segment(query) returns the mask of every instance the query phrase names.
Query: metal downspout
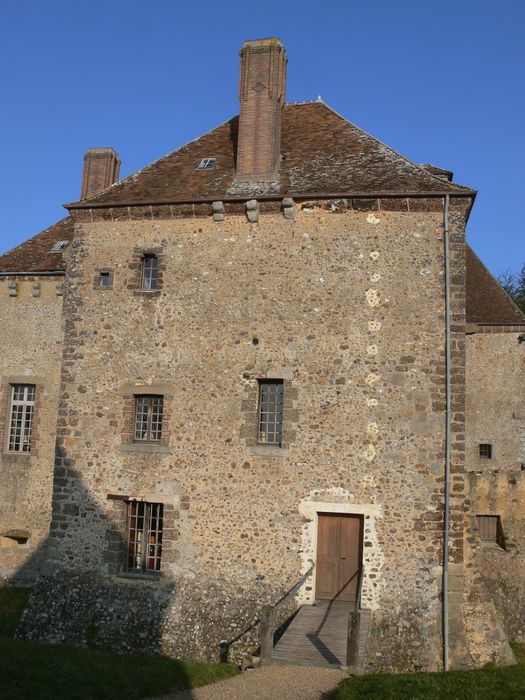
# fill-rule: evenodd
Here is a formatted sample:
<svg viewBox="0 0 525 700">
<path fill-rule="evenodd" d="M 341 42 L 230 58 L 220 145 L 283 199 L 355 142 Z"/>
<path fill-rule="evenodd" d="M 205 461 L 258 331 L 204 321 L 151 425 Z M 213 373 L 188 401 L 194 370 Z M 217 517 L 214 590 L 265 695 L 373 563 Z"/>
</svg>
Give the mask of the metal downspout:
<svg viewBox="0 0 525 700">
<path fill-rule="evenodd" d="M 449 625 L 448 594 L 448 572 L 450 512 L 450 473 L 451 451 L 451 330 L 450 307 L 450 270 L 449 247 L 449 194 L 444 197 L 444 245 L 445 267 L 445 324 L 446 338 L 445 342 L 446 366 L 446 417 L 445 440 L 445 482 L 444 505 L 444 533 L 443 542 L 442 619 L 443 649 L 443 664 L 445 672 L 449 670 L 449 638 L 448 629 Z"/>
</svg>

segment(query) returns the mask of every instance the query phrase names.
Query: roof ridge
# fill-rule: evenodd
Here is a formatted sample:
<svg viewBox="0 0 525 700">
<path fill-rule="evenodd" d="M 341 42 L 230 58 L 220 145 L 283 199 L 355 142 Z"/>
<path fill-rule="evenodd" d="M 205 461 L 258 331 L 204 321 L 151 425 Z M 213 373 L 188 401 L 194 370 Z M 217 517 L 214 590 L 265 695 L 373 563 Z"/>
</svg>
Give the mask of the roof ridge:
<svg viewBox="0 0 525 700">
<path fill-rule="evenodd" d="M 416 163 L 384 142 L 356 124 L 352 122 L 341 114 L 336 110 L 325 102 L 316 101 L 314 104 L 319 104 L 324 106 L 337 116 L 375 141 L 388 150 L 404 160 L 407 163 L 415 168 L 423 174 L 431 178 L 442 185 L 445 184 L 452 190 L 457 189 L 464 190 L 467 192 L 476 193 L 476 190 L 463 185 L 446 181 L 439 177 L 422 168 L 420 164 Z"/>
<path fill-rule="evenodd" d="M 62 223 L 71 217 L 68 213 L 66 216 L 52 224 L 30 237 L 17 244 L 0 255 L 0 261 L 5 257 L 10 254 L 17 249 L 22 246 L 29 243 L 39 236 L 43 235 L 54 227 Z"/>
<path fill-rule="evenodd" d="M 142 167 L 89 198 L 82 200 L 77 200 L 62 205 L 66 207 L 81 203 L 95 202 L 101 196 L 117 186 L 122 185 L 127 181 L 137 177 L 173 155 L 217 130 L 229 123 L 240 115 L 234 115 L 218 125 L 201 134 L 197 137 L 185 143 L 166 154 Z"/>
<path fill-rule="evenodd" d="M 496 276 L 492 274 L 492 273 L 477 254 L 469 243 L 465 243 L 470 252 L 486 272 L 498 286 L 505 296 L 507 300 L 514 308 L 523 320 L 525 322 L 525 314 L 518 306 L 512 298 L 505 289 Z"/>
</svg>

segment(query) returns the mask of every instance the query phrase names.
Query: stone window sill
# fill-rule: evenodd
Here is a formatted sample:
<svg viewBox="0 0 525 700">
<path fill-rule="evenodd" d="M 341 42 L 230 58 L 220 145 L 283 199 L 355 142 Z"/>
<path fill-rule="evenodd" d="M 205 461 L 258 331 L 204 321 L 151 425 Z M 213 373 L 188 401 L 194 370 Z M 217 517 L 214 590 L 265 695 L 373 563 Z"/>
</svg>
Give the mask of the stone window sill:
<svg viewBox="0 0 525 700">
<path fill-rule="evenodd" d="M 145 453 L 148 454 L 169 454 L 170 451 L 168 446 L 159 444 L 151 443 L 123 443 L 120 448 L 123 452 Z"/>
<path fill-rule="evenodd" d="M 13 464 L 30 465 L 31 461 L 35 454 L 21 453 L 10 452 L 6 452 L 1 455 L 1 462 L 4 464 Z"/>
<path fill-rule="evenodd" d="M 151 297 L 160 296 L 161 292 L 161 290 L 160 289 L 150 290 L 145 290 L 139 289 L 141 290 L 134 290 L 133 294 L 138 296 L 142 296 Z"/>
<path fill-rule="evenodd" d="M 157 588 L 166 588 L 172 586 L 173 582 L 172 579 L 165 575 L 161 572 L 157 573 L 135 573 L 123 571 L 111 577 L 112 580 L 120 581 L 124 581 L 131 584 L 135 583 L 141 586 L 149 584 Z"/>
<path fill-rule="evenodd" d="M 284 448 L 268 445 L 264 445 L 256 445 L 249 448 L 251 454 L 256 456 L 267 457 L 272 457 L 283 458 L 289 456 L 289 450 Z"/>
</svg>

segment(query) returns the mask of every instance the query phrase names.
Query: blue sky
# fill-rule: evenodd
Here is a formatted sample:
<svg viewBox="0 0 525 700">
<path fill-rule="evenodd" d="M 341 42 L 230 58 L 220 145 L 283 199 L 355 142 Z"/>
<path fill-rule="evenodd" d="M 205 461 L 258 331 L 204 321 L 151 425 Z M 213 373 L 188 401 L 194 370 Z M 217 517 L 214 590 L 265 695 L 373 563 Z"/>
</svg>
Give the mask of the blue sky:
<svg viewBox="0 0 525 700">
<path fill-rule="evenodd" d="M 201 0 L 192 4 L 175 0 L 89 0 L 2 0 L 0 7 L 1 152 L 0 195 L 3 215 L 0 230 L 0 253 L 7 250 L 66 215 L 61 205 L 79 197 L 83 153 L 89 147 L 113 146 L 122 159 L 121 176 L 125 176 L 237 113 L 238 52 L 245 38 L 280 36 L 289 54 L 287 101 L 321 98 L 345 117 L 416 162 L 429 162 L 454 171 L 456 181 L 480 191 L 467 229 L 470 243 L 495 274 L 509 267 L 515 273 L 525 260 L 525 242 L 523 219 L 525 138 L 524 47 L 525 3 L 520 0 L 353 0 L 240 2 Z"/>
</svg>

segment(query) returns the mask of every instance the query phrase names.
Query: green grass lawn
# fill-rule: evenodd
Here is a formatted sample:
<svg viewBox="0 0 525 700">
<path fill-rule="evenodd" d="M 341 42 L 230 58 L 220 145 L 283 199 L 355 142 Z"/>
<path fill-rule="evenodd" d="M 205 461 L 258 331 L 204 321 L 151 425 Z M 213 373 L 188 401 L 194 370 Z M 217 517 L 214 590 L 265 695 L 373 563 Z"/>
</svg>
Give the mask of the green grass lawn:
<svg viewBox="0 0 525 700">
<path fill-rule="evenodd" d="M 238 672 L 235 667 L 224 664 L 209 664 L 194 662 L 182 662 L 155 656 L 120 655 L 107 651 L 99 651 L 62 647 L 55 647 L 18 642 L 12 639 L 17 622 L 29 596 L 30 591 L 0 588 L 0 699 L 5 700 L 87 700 L 122 699 L 131 700 L 154 696 L 176 690 L 200 686 L 234 675 Z"/>
<path fill-rule="evenodd" d="M 519 665 L 508 667 L 497 667 L 491 664 L 479 670 L 467 671 L 454 671 L 447 673 L 423 673 L 396 675 L 386 674 L 378 674 L 353 678 L 343 682 L 331 697 L 331 700 L 365 700 L 370 697 L 376 700 L 520 700 L 525 699 L 525 645 L 512 645 Z"/>
</svg>

